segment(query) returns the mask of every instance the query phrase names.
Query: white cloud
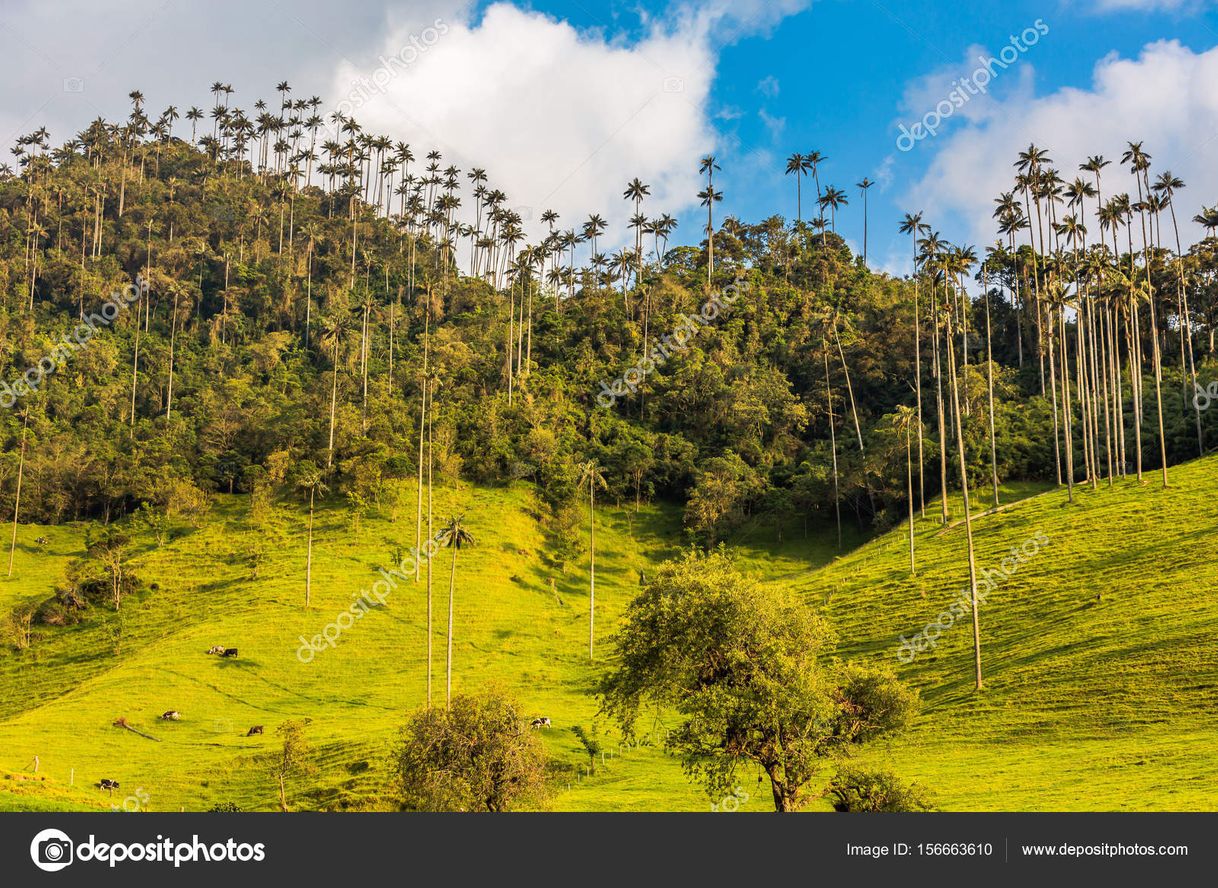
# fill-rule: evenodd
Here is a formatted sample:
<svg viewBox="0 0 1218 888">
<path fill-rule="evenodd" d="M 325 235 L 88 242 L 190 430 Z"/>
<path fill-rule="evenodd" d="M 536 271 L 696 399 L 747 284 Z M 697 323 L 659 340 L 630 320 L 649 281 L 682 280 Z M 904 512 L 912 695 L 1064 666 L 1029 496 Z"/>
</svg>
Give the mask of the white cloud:
<svg viewBox="0 0 1218 888">
<path fill-rule="evenodd" d="M 1047 149 L 1062 177 L 1068 181 L 1079 175 L 1078 164 L 1098 153 L 1114 163 L 1103 171 L 1102 186 L 1105 197 L 1124 190 L 1136 194 L 1136 180 L 1118 163 L 1128 141 L 1142 141 L 1152 157 L 1151 177 L 1167 168 L 1183 179 L 1188 187 L 1177 195 L 1177 213 L 1186 242 L 1202 233 L 1189 221 L 1201 204 L 1218 201 L 1218 95 L 1212 87 L 1218 80 L 1218 47 L 1198 54 L 1172 40 L 1146 45 L 1136 60 L 1110 55 L 1096 64 L 1090 89 L 1063 88 L 1040 98 L 1028 91 L 988 103 L 986 113 L 953 132 L 919 144 L 917 150 L 937 152 L 925 174 L 906 196 L 906 207 L 925 209 L 929 223 L 946 231 L 963 229 L 972 243 L 988 244 L 994 242 L 993 197 L 1012 188 L 1017 153 L 1032 142 Z M 1096 237 L 1099 228 L 1090 216 L 1087 220 L 1090 238 Z"/>
<path fill-rule="evenodd" d="M 358 109 L 355 116 L 365 129 L 409 142 L 419 157 L 434 147 L 459 168 L 485 167 L 492 185 L 506 191 L 512 206 L 532 208 L 534 220 L 548 207 L 561 213 L 560 225 L 579 225 L 591 213 L 601 213 L 612 225 L 606 244 L 630 238 L 623 226 L 632 209 L 620 196 L 627 181 L 636 175 L 652 187 L 643 212 L 677 212 L 698 202 L 697 157 L 714 149 L 715 137 L 708 99 L 721 44 L 772 26 L 784 16 L 806 6 L 807 0 L 773 3 L 712 1 L 678 7 L 661 21 L 645 22 L 646 36 L 630 43 L 599 32 L 581 32 L 565 21 L 503 3 L 492 5 L 477 19 L 464 14 L 446 22 L 446 33 Z M 380 45 L 385 56 L 395 53 L 420 33 L 410 23 L 395 25 Z M 372 72 L 343 62 L 333 77 L 335 95 L 345 95 L 353 81 Z"/>
<path fill-rule="evenodd" d="M 557 208 L 570 226 L 599 211 L 626 241 L 623 223 L 629 209 L 620 196 L 626 181 L 637 175 L 653 187 L 646 212 L 674 212 L 698 201 L 697 156 L 714 148 L 716 118 L 743 113 L 707 105 L 720 49 L 733 41 L 760 34 L 811 5 L 809 0 L 674 0 L 661 16 L 639 12 L 642 36 L 630 38 L 610 28 L 583 32 L 560 20 L 502 2 L 476 13 L 473 0 L 419 0 L 338 5 L 317 0 L 213 0 L 208 4 L 186 4 L 163 0 L 63 0 L 53 5 L 34 0 L 2 0 L 0 54 L 12 62 L 0 84 L 0 140 L 47 124 L 56 142 L 83 128 L 92 117 L 122 118 L 128 111 L 127 91 L 142 89 L 153 114 L 168 105 L 211 107 L 208 86 L 219 77 L 235 85 L 234 103 L 248 110 L 257 97 L 276 103 L 275 82 L 287 78 L 298 96 L 321 95 L 327 114 L 350 91 L 352 79 L 368 75 L 440 17 L 449 32 L 355 114 L 366 129 L 410 142 L 420 157 L 434 146 L 458 167 L 482 166 L 513 205 Z M 64 78 L 83 77 L 84 92 L 64 92 Z M 177 133 L 190 131 L 179 119 Z"/>
<path fill-rule="evenodd" d="M 1201 7 L 1212 0 L 1095 0 L 1095 10 L 1101 12 L 1144 11 L 1190 11 Z"/>
<path fill-rule="evenodd" d="M 778 96 L 780 91 L 780 82 L 772 75 L 768 75 L 757 83 L 757 91 L 767 98 L 774 98 Z"/>
<path fill-rule="evenodd" d="M 777 142 L 782 136 L 785 131 L 787 121 L 785 117 L 780 117 L 769 114 L 765 109 L 759 109 L 758 114 L 759 118 L 768 131 L 771 141 Z"/>
</svg>

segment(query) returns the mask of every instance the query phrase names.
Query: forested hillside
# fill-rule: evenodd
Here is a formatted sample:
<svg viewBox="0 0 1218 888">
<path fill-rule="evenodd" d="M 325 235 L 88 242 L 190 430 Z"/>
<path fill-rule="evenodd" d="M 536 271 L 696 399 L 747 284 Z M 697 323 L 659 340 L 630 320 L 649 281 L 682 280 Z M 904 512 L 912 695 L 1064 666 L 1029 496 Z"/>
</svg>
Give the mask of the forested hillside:
<svg viewBox="0 0 1218 888">
<path fill-rule="evenodd" d="M 149 112 L 137 90 L 127 120 L 96 122 L 58 145 L 43 129 L 20 138 L 0 177 L 0 502 L 13 526 L 7 548 L 3 717 L 37 735 L 47 714 L 29 707 L 81 694 L 51 719 L 60 729 L 95 709 L 111 678 L 127 700 L 170 651 L 178 694 L 212 710 L 235 694 L 243 727 L 263 707 L 311 717 L 302 697 L 272 704 L 254 687 L 194 686 L 179 660 L 240 635 L 264 645 L 242 680 L 279 687 L 288 677 L 257 677 L 261 658 L 285 657 L 284 643 L 316 629 L 316 612 L 360 591 L 345 571 L 396 563 L 431 540 L 456 551 L 489 533 L 498 548 L 478 566 L 491 614 L 511 615 L 474 633 L 484 651 L 527 635 L 511 688 L 548 688 L 536 702 L 594 719 L 588 662 L 655 565 L 686 547 L 740 549 L 749 567 L 832 611 L 851 577 L 803 574 L 875 535 L 901 551 L 876 562 L 878 587 L 945 598 L 953 584 L 971 586 L 974 606 L 970 685 L 983 687 L 976 587 L 984 580 L 978 560 L 1008 509 L 1077 507 L 1078 520 L 1108 521 L 1141 503 L 1166 521 L 1169 484 L 1201 491 L 1217 439 L 1218 211 L 1202 208 L 1195 218 L 1210 234 L 1191 246 L 1178 240 L 1180 182 L 1133 142 L 1119 162 L 1093 157 L 1068 174 L 1035 145 L 1012 155 L 1012 191 L 996 196 L 993 246 L 952 245 L 916 212 L 896 222 L 909 237 L 910 275 L 875 272 L 837 230 L 849 196 L 827 182 L 836 169 L 818 153 L 793 155 L 785 168 L 816 213 L 747 223 L 722 213 L 732 197 L 717 190 L 715 157 L 692 158 L 704 177 L 705 230 L 682 232 L 670 215 L 649 216 L 647 184 L 624 183 L 631 228 L 612 232 L 593 206 L 587 219 L 523 219 L 482 168 L 459 169 L 437 151 L 392 141 L 279 86 L 277 100 L 240 108 L 229 86 L 214 84 L 215 108 Z M 898 633 L 892 602 L 857 588 L 860 604 L 846 609 L 843 650 L 866 655 Z M 378 796 L 356 777 L 341 785 L 334 770 L 310 799 L 314 806 L 372 806 Z M 148 760 L 180 804 L 223 802 L 225 797 Z M 604 598 L 595 599 L 597 545 L 588 521 L 611 513 Z M 333 767 L 360 767 L 351 723 L 331 729 Z M 587 654 L 545 666 L 549 648 L 587 634 Z M 394 710 L 401 699 L 356 697 L 342 704 Z M 268 805 L 262 785 L 235 789 L 242 804 Z M 499 659 L 478 678 L 502 681 L 510 671 Z M 1088 233 L 1082 217 L 1095 210 L 1104 227 Z M 1132 193 L 1109 193 L 1120 169 Z M 918 584 L 926 556 L 938 581 Z M 587 604 L 564 604 L 590 581 Z M 1045 489 L 1035 507 L 1014 500 Z"/>
</svg>

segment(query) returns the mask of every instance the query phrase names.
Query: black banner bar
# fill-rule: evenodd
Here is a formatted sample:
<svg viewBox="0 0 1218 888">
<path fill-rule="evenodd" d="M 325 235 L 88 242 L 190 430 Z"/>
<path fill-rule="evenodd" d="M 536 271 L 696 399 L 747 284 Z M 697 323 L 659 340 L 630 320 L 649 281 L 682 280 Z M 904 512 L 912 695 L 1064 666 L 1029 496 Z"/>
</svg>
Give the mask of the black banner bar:
<svg viewBox="0 0 1218 888">
<path fill-rule="evenodd" d="M 14 885 L 277 885 L 287 878 L 313 883 L 385 877 L 400 885 L 433 878 L 464 884 L 506 879 L 570 884 L 692 884 L 697 878 L 744 885 L 781 879 L 784 884 L 813 884 L 831 876 L 871 885 L 873 879 L 920 873 L 945 885 L 971 878 L 1138 875 L 1212 879 L 1218 859 L 1218 814 L 933 814 L 929 815 L 617 814 L 140 814 L 0 814 L 0 846 L 6 875 L 19 873 Z"/>
</svg>

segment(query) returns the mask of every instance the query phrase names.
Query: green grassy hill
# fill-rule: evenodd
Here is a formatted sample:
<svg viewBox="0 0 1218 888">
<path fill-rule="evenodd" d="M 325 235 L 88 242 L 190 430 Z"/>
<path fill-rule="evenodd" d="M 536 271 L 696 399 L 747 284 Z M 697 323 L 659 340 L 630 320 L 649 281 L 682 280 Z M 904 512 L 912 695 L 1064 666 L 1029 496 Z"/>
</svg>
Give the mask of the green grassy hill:
<svg viewBox="0 0 1218 888">
<path fill-rule="evenodd" d="M 1006 552 L 1039 532 L 1049 541 L 991 592 L 981 614 L 986 688 L 972 691 L 971 627 L 965 619 L 907 665 L 897 661 L 900 635 L 911 637 L 946 608 L 966 581 L 964 525 L 941 526 L 932 513 L 917 522 L 918 576 L 910 578 L 905 527 L 871 540 L 848 536 L 852 552 L 833 561 L 833 535 L 820 526 L 776 528 L 758 520 L 730 541 L 745 568 L 804 591 L 811 606 L 825 606 L 840 634 L 842 655 L 886 661 L 921 689 L 926 706 L 914 730 L 900 739 L 865 754 L 928 786 L 947 809 L 1212 809 L 1218 794 L 1217 730 L 1211 715 L 1218 693 L 1215 543 L 1218 539 L 1218 458 L 1173 468 L 1170 490 L 1124 482 L 1111 491 L 1078 489 L 1072 506 L 1063 491 L 1003 490 L 1012 507 L 975 519 L 979 566 L 997 568 Z M 126 802 L 153 810 L 203 809 L 228 801 L 247 809 L 273 809 L 276 795 L 265 761 L 275 746 L 274 726 L 289 718 L 309 718 L 319 771 L 290 789 L 295 808 L 383 808 L 387 757 L 405 715 L 426 701 L 426 583 L 403 582 L 308 664 L 297 659 L 300 637 L 317 635 L 394 560 L 394 547 L 413 545 L 414 495 L 406 490 L 398 504 L 356 524 L 344 508 L 321 510 L 317 517 L 312 608 L 304 609 L 304 518 L 293 506 L 255 522 L 244 497 L 223 497 L 198 528 L 184 528 L 162 547 L 141 536 L 133 567 L 150 589 L 76 627 L 43 630 L 29 650 L 0 652 L 0 809 L 77 809 Z M 561 769 L 552 806 L 560 810 L 708 810 L 708 800 L 654 744 L 621 749 L 589 693 L 600 667 L 587 661 L 587 558 L 561 569 L 549 564 L 529 487 L 438 489 L 436 514 L 463 512 L 478 541 L 457 562 L 455 692 L 497 685 L 555 726 L 542 734 Z M 597 616 L 600 651 L 644 573 L 680 546 L 680 514 L 670 507 L 598 510 Z M 13 580 L 0 581 L 0 607 L 48 596 L 71 558 L 83 551 L 84 527 L 22 527 Z M 444 623 L 451 554 L 444 550 L 432 568 L 435 614 L 433 695 L 444 698 Z M 570 726 L 596 728 L 609 753 L 592 777 Z M 766 810 L 765 792 L 742 772 L 747 809 Z M 213 644 L 240 648 L 240 658 L 226 661 L 204 653 Z M 121 781 L 114 799 L 92 786 L 103 777 Z M 111 726 L 120 715 L 155 741 Z M 657 718 L 646 740 L 658 741 L 666 725 Z M 182 712 L 180 723 L 157 720 L 169 708 Z M 252 725 L 265 725 L 263 736 L 245 737 Z"/>
</svg>

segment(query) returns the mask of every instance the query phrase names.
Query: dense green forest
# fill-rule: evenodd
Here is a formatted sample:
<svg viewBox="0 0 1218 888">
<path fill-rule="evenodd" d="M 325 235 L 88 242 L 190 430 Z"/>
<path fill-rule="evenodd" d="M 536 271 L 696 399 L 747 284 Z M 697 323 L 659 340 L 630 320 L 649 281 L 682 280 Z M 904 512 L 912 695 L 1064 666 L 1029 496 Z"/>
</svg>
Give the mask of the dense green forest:
<svg viewBox="0 0 1218 888">
<path fill-rule="evenodd" d="M 612 500 L 682 502 L 691 540 L 711 545 L 752 516 L 821 516 L 881 529 L 958 483 L 962 464 L 972 488 L 1020 478 L 1095 485 L 1195 457 L 1216 443 L 1218 419 L 1208 408 L 1218 309 L 1218 214 L 1204 209 L 1197 217 L 1211 235 L 1186 249 L 1178 240 L 1177 180 L 1167 171 L 1154 178 L 1149 155 L 1134 142 L 1119 163 L 1135 172 L 1138 192 L 1104 198 L 1101 157 L 1067 183 L 1040 147 L 1019 153 L 1012 191 L 996 198 L 996 242 L 982 251 L 948 243 L 915 213 L 902 221 L 918 273 L 904 280 L 873 272 L 836 231 L 847 194 L 821 182 L 828 165 L 818 153 L 793 156 L 785 172 L 816 181 L 817 215 L 808 221 L 717 219 L 716 160 L 704 157 L 706 228 L 698 245 L 669 246 L 675 220 L 647 217 L 648 186 L 635 179 L 623 194 L 634 210 L 630 232 L 609 232 L 599 214 L 582 221 L 542 215 L 549 232 L 530 243 L 523 222 L 481 169 L 462 170 L 343 118 L 321 119 L 318 100 L 257 101 L 251 117 L 232 102 L 231 87 L 215 84 L 216 108 L 149 116 L 137 91 L 125 122 L 99 120 L 55 149 L 44 130 L 20 138 L 0 181 L 0 325 L 4 500 L 14 521 L 112 520 L 138 511 L 149 520 L 204 510 L 212 491 L 346 500 L 358 513 L 381 501 L 390 480 L 434 475 L 483 482 L 526 478 L 539 486 L 556 552 L 577 550 L 580 466 L 594 462 Z M 1094 206 L 1105 227 L 1089 236 L 1082 219 Z"/>
</svg>

